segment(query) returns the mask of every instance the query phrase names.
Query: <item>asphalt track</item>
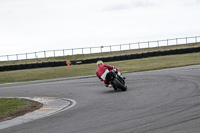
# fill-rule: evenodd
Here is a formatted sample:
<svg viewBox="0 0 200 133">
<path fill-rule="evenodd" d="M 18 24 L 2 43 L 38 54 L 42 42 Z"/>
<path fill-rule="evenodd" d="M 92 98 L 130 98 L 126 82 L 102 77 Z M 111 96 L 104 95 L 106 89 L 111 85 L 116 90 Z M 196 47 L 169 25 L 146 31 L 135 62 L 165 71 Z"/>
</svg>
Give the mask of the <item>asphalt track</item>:
<svg viewBox="0 0 200 133">
<path fill-rule="evenodd" d="M 68 110 L 43 118 L 26 123 L 0 130 L 0 133 L 199 133 L 200 131 L 200 65 L 194 66 L 161 70 L 123 74 L 127 78 L 126 83 L 129 89 L 125 92 L 118 91 L 116 92 L 109 88 L 105 88 L 102 83 L 96 78 L 77 79 L 53 82 L 33 84 L 20 86 L 6 87 L 0 87 L 0 96 L 16 97 L 46 97 L 69 98 L 76 101 L 76 105 Z"/>
</svg>

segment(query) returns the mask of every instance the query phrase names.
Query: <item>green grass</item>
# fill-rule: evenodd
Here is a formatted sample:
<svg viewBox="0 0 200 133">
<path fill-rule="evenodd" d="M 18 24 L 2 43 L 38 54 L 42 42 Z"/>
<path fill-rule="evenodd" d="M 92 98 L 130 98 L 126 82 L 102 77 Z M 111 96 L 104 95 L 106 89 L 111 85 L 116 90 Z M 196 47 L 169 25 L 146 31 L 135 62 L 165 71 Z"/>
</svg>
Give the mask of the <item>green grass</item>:
<svg viewBox="0 0 200 133">
<path fill-rule="evenodd" d="M 170 46 L 166 46 L 151 48 L 137 49 L 133 50 L 117 51 L 112 52 L 98 53 L 91 54 L 75 55 L 71 56 L 57 57 L 44 58 L 36 59 L 23 60 L 15 61 L 0 61 L 0 66 L 11 65 L 24 64 L 45 62 L 58 61 L 64 61 L 71 60 L 69 61 L 76 60 L 89 59 L 93 58 L 104 57 L 109 57 L 123 55 L 136 54 L 149 52 L 156 51 L 172 50 L 177 49 L 189 48 L 196 47 L 200 47 L 200 43 L 194 43 L 190 44 L 178 45 Z"/>
<path fill-rule="evenodd" d="M 26 81 L 39 80 L 57 78 L 78 76 L 91 75 L 95 74 L 96 70 L 96 65 L 97 64 L 93 63 L 91 64 L 77 65 L 58 67 L 53 67 L 45 68 L 31 69 L 14 71 L 10 71 L 0 72 L 0 83 L 18 82 L 22 81 Z M 127 60 L 123 61 L 109 62 L 104 62 L 119 68 L 120 68 L 120 71 L 124 71 L 133 72 L 143 71 L 159 69 L 176 67 L 200 64 L 200 52 L 196 53 L 186 54 L 177 55 L 161 56 L 148 58 L 138 59 Z"/>
<path fill-rule="evenodd" d="M 18 110 L 33 106 L 35 103 L 29 101 L 29 100 L 14 98 L 0 98 L 0 120 L 7 117 L 12 115 Z"/>
</svg>

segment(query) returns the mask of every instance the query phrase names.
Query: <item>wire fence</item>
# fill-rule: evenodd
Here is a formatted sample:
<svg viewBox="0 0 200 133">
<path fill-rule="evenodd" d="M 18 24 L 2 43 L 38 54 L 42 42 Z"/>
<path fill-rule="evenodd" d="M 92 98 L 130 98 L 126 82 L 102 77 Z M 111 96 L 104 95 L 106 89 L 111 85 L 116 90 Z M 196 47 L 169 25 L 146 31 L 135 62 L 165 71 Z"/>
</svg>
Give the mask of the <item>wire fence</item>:
<svg viewBox="0 0 200 133">
<path fill-rule="evenodd" d="M 53 57 L 64 56 L 82 54 L 86 54 L 99 53 L 116 51 L 129 50 L 136 49 L 149 48 L 165 46 L 179 45 L 184 44 L 199 43 L 200 41 L 200 36 L 196 36 L 194 37 L 190 37 L 178 38 L 162 40 L 153 41 L 141 42 L 124 44 L 116 45 L 103 46 L 95 47 L 87 47 L 83 48 L 67 49 L 55 50 L 43 51 L 28 53 L 16 54 L 10 55 L 6 55 L 0 56 L 0 61 L 22 60 L 27 59 L 33 59 L 44 58 Z"/>
</svg>

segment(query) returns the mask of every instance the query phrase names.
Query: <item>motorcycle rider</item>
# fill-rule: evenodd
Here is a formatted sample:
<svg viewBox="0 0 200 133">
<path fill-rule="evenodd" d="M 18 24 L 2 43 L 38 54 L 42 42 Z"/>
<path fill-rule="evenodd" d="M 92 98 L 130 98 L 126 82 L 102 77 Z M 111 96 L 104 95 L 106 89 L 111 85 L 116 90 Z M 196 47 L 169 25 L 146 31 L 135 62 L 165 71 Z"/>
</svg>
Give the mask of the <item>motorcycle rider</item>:
<svg viewBox="0 0 200 133">
<path fill-rule="evenodd" d="M 98 78 L 102 81 L 104 81 L 106 87 L 112 87 L 112 85 L 108 83 L 110 82 L 107 80 L 106 81 L 106 77 L 109 72 L 109 70 L 117 69 L 116 70 L 117 74 L 122 78 L 125 79 L 121 74 L 118 69 L 113 66 L 107 65 L 109 64 L 104 64 L 103 61 L 99 60 L 98 62 L 97 60 L 97 67 L 96 74 Z"/>
</svg>

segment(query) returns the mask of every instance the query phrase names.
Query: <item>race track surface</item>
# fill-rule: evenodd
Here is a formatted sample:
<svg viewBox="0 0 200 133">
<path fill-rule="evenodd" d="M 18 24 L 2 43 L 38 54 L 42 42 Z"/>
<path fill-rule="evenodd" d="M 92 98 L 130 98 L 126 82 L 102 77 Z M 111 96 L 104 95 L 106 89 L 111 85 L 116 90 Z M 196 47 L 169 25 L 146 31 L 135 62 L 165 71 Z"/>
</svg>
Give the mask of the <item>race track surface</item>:
<svg viewBox="0 0 200 133">
<path fill-rule="evenodd" d="M 112 89 L 104 87 L 103 82 L 101 82 L 96 78 L 92 78 L 69 80 L 45 83 L 32 84 L 28 85 L 8 87 L 0 87 L 0 96 L 16 97 L 48 97 L 69 98 L 77 101 L 76 105 L 68 110 L 40 119 L 27 123 L 0 130 L 0 133 L 200 133 L 200 66 L 189 66 L 191 67 L 186 67 L 153 71 L 132 73 L 123 75 L 127 78 L 126 83 L 129 89 L 125 92 L 118 91 L 116 92 Z"/>
</svg>

